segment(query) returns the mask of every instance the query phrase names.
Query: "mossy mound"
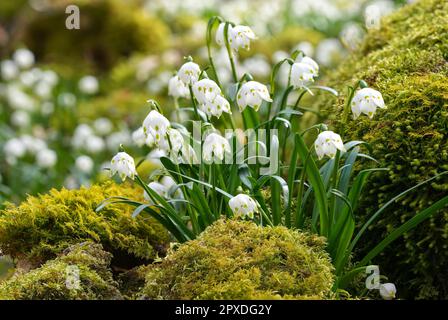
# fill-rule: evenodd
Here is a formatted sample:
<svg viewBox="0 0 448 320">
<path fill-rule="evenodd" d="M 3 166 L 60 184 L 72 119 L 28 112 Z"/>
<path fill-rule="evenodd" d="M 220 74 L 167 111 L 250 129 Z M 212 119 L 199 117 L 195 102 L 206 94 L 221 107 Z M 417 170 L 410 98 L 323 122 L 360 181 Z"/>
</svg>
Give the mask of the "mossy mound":
<svg viewBox="0 0 448 320">
<path fill-rule="evenodd" d="M 39 61 L 66 64 L 77 65 L 78 71 L 97 70 L 108 70 L 121 59 L 129 57 L 134 52 L 161 52 L 166 44 L 169 32 L 168 27 L 158 18 L 149 16 L 139 7 L 138 1 L 110 0 L 54 0 L 49 2 L 44 14 L 36 14 L 28 18 L 27 22 L 20 31 L 16 41 L 25 43 L 27 47 L 35 53 Z M 80 12 L 80 28 L 76 30 L 67 30 L 64 23 L 69 15 L 64 12 L 68 5 L 77 5 Z"/>
<path fill-rule="evenodd" d="M 169 240 L 169 235 L 162 226 L 153 219 L 143 217 L 131 218 L 133 207 L 125 205 L 109 205 L 100 211 L 94 212 L 98 205 L 105 199 L 112 196 L 122 196 L 134 199 L 142 199 L 142 192 L 138 189 L 109 182 L 104 184 L 76 190 L 57 190 L 53 189 L 47 194 L 29 198 L 18 206 L 8 203 L 6 209 L 0 212 L 0 247 L 3 252 L 34 267 L 52 258 L 62 250 L 72 244 L 88 240 L 102 244 L 106 251 L 111 252 L 114 257 L 114 266 L 126 269 L 151 260 L 164 253 Z"/>
<path fill-rule="evenodd" d="M 360 50 L 354 54 L 327 79 L 326 84 L 344 92 L 347 85 L 354 85 L 358 79 L 364 79 L 369 85 L 383 94 L 388 109 L 379 111 L 371 121 L 365 115 L 342 126 L 340 121 L 344 103 L 342 98 L 335 104 L 328 95 L 321 94 L 315 105 L 328 115 L 339 132 L 344 134 L 344 140 L 364 140 L 372 145 L 375 158 L 380 161 L 380 166 L 390 168 L 389 173 L 378 174 L 369 182 L 367 194 L 364 198 L 357 213 L 365 217 L 357 219 L 362 221 L 400 192 L 422 181 L 448 169 L 448 2 L 439 0 L 423 0 L 405 7 L 382 21 L 380 30 L 370 32 Z M 448 298 L 448 208 L 396 242 L 378 261 L 381 269 L 400 289 L 400 296 L 411 298 Z M 429 185 L 420 188 L 394 205 L 376 223 L 365 239 L 379 239 L 421 210 L 448 193 L 448 178 L 444 176 Z M 372 245 L 366 240 L 366 249 Z"/>
<path fill-rule="evenodd" d="M 101 245 L 92 243 L 81 243 L 68 248 L 64 252 L 61 256 L 53 260 L 49 261 L 40 267 L 23 274 L 17 274 L 8 280 L 0 284 L 0 300 L 101 300 L 122 299 L 121 294 L 117 288 L 118 284 L 112 279 L 112 273 L 108 268 L 112 258 L 111 254 L 103 251 Z"/>
<path fill-rule="evenodd" d="M 143 298 L 152 299 L 323 299 L 329 297 L 333 281 L 333 268 L 328 255 L 324 249 L 325 243 L 323 238 L 290 230 L 284 227 L 260 227 L 252 222 L 232 220 L 219 220 L 207 229 L 196 239 L 181 245 L 159 264 L 154 264 L 148 269 L 145 286 L 142 291 Z"/>
</svg>

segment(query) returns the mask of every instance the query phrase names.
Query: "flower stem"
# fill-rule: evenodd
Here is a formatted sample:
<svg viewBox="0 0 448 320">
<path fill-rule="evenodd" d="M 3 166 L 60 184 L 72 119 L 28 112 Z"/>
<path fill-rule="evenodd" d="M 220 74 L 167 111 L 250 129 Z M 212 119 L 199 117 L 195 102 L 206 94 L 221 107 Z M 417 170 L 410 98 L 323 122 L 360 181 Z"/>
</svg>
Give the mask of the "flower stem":
<svg viewBox="0 0 448 320">
<path fill-rule="evenodd" d="M 198 119 L 196 120 L 201 120 L 198 112 L 196 102 L 194 98 L 193 89 L 192 91 L 192 86 L 193 85 L 189 84 L 189 89 L 190 95 L 192 102 L 196 118 Z"/>
</svg>

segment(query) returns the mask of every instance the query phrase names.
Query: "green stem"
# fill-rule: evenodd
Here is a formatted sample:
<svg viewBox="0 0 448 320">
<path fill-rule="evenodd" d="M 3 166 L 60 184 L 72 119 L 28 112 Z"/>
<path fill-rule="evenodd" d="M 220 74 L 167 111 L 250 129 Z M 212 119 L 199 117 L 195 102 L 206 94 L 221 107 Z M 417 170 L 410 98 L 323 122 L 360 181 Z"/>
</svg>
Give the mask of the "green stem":
<svg viewBox="0 0 448 320">
<path fill-rule="evenodd" d="M 226 22 L 224 29 L 224 38 L 225 44 L 230 62 L 231 66 L 234 83 L 238 83 L 238 79 L 232 52 L 231 49 L 228 37 L 228 31 L 230 24 L 231 23 Z"/>
<path fill-rule="evenodd" d="M 192 102 L 196 118 L 200 121 L 201 119 L 198 112 L 196 102 L 194 98 L 193 89 L 192 91 L 192 86 L 193 85 L 189 84 L 189 89 L 190 95 Z"/>
</svg>

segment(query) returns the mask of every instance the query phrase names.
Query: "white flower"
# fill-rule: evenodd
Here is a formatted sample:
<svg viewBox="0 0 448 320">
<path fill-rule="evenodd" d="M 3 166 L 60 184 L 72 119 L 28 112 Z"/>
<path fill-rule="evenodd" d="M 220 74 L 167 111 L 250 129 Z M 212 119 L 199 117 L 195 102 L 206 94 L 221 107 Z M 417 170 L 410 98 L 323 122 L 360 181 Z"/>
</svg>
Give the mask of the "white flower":
<svg viewBox="0 0 448 320">
<path fill-rule="evenodd" d="M 113 125 L 111 121 L 109 119 L 102 117 L 104 118 L 99 118 L 94 121 L 93 126 L 98 134 L 103 135 L 109 134 L 112 130 L 113 129 Z"/>
<path fill-rule="evenodd" d="M 231 151 L 230 145 L 228 141 L 223 137 L 215 133 L 210 133 L 206 138 L 203 145 L 203 157 L 208 163 L 216 159 L 221 161 L 224 159 L 225 153 L 230 153 Z"/>
<path fill-rule="evenodd" d="M 189 90 L 185 83 L 181 81 L 179 77 L 177 75 L 170 78 L 170 79 L 168 83 L 168 94 L 173 97 L 176 98 L 185 98 L 189 96 Z"/>
<path fill-rule="evenodd" d="M 367 114 L 369 118 L 373 118 L 376 111 L 377 107 L 384 109 L 386 108 L 383 98 L 380 92 L 370 88 L 364 88 L 357 91 L 351 103 L 351 108 L 354 118 L 355 119 L 359 117 L 361 113 Z"/>
<path fill-rule="evenodd" d="M 216 96 L 221 94 L 221 90 L 217 84 L 213 81 L 209 79 L 203 79 L 193 84 L 193 92 L 196 99 L 200 104 L 204 104 L 209 101 L 212 101 Z"/>
<path fill-rule="evenodd" d="M 18 76 L 19 72 L 17 65 L 12 61 L 10 60 L 4 60 L 6 61 L 2 61 L 0 65 L 1 71 L 1 75 L 4 80 L 10 80 L 15 78 Z"/>
<path fill-rule="evenodd" d="M 223 96 L 219 95 L 218 95 L 212 100 L 208 101 L 204 104 L 200 104 L 200 109 L 204 112 L 210 117 L 210 116 L 214 116 L 218 118 L 222 115 L 223 112 L 229 113 L 231 114 L 230 104 Z"/>
<path fill-rule="evenodd" d="M 139 147 L 141 147 L 146 144 L 150 147 L 153 143 L 153 139 L 151 135 L 146 136 L 144 133 L 142 126 L 132 133 L 132 139 L 135 144 Z"/>
<path fill-rule="evenodd" d="M 188 62 L 181 66 L 181 67 L 178 72 L 178 76 L 181 81 L 186 85 L 190 85 L 195 83 L 199 78 L 201 72 L 200 69 L 199 65 L 193 62 Z"/>
<path fill-rule="evenodd" d="M 93 153 L 97 153 L 103 151 L 105 148 L 105 143 L 103 139 L 97 136 L 92 135 L 87 139 L 86 140 L 85 148 L 88 152 Z"/>
<path fill-rule="evenodd" d="M 314 144 L 315 148 L 317 154 L 319 159 L 322 159 L 325 155 L 331 158 L 335 157 L 337 150 L 345 152 L 346 150 L 344 146 L 341 138 L 339 134 L 337 134 L 332 131 L 322 131 L 318 136 Z"/>
<path fill-rule="evenodd" d="M 224 23 L 220 23 L 217 29 L 215 37 L 218 45 L 223 46 L 225 45 L 224 37 L 225 25 L 226 23 L 222 22 Z M 229 23 L 228 32 L 228 36 L 229 44 L 231 44 L 232 40 L 232 27 Z"/>
<path fill-rule="evenodd" d="M 38 152 L 36 156 L 36 161 L 38 165 L 39 166 L 43 168 L 50 168 L 54 166 L 56 164 L 57 160 L 57 156 L 55 152 L 55 151 L 48 149 L 43 149 Z"/>
<path fill-rule="evenodd" d="M 164 150 L 157 148 L 158 149 L 154 149 L 147 155 L 146 159 L 154 165 L 156 166 L 160 166 L 162 165 L 160 159 L 160 158 L 165 156 L 167 155 L 165 150 Z"/>
<path fill-rule="evenodd" d="M 394 284 L 392 283 L 384 283 L 386 284 L 381 284 L 379 290 L 381 297 L 386 300 L 391 300 L 395 298 L 396 292 L 396 288 Z"/>
<path fill-rule="evenodd" d="M 170 190 L 172 193 L 173 189 L 172 191 L 171 189 L 177 186 L 177 184 L 175 180 L 170 176 L 163 176 L 163 177 L 160 181 L 161 184 L 165 187 L 166 193 L 167 196 L 171 196 L 170 194 Z M 172 195 L 175 199 L 180 199 L 184 197 L 180 188 L 176 188 L 176 189 Z"/>
<path fill-rule="evenodd" d="M 245 83 L 244 83 L 238 92 L 237 97 L 237 103 L 241 112 L 243 110 L 248 106 L 252 107 L 257 112 L 263 101 L 273 102 L 269 94 L 268 90 L 266 86 L 258 82 L 254 81 L 250 81 Z"/>
<path fill-rule="evenodd" d="M 135 166 L 134 159 L 129 155 L 125 152 L 119 152 L 112 158 L 111 163 L 111 176 L 112 176 L 117 173 L 123 181 L 128 177 L 134 180 L 134 176 L 137 174 Z"/>
<path fill-rule="evenodd" d="M 99 84 L 97 78 L 93 76 L 90 75 L 82 77 L 79 81 L 78 86 L 81 92 L 87 94 L 92 95 L 98 92 L 99 88 Z"/>
<path fill-rule="evenodd" d="M 305 86 L 314 81 L 314 77 L 318 77 L 319 68 L 318 64 L 312 59 L 308 57 L 303 57 L 299 62 L 295 62 L 292 66 L 291 73 L 291 84 L 296 88 L 300 88 Z"/>
<path fill-rule="evenodd" d="M 16 110 L 18 111 L 13 112 L 11 116 L 11 123 L 16 126 L 19 127 L 25 127 L 29 125 L 31 120 L 29 115 L 26 111 L 20 110 Z"/>
<path fill-rule="evenodd" d="M 235 215 L 245 215 L 251 218 L 255 217 L 254 216 L 254 213 L 258 212 L 258 206 L 257 202 L 247 195 L 243 194 L 238 194 L 238 195 L 234 197 L 229 200 L 229 205 L 232 211 Z"/>
<path fill-rule="evenodd" d="M 94 135 L 92 130 L 91 127 L 86 124 L 79 124 L 76 128 L 73 135 L 72 140 L 72 144 L 75 148 L 79 149 L 84 147 L 86 145 L 86 141 L 92 136 Z"/>
<path fill-rule="evenodd" d="M 35 154 L 42 150 L 47 149 L 47 145 L 45 141 L 36 137 L 28 135 L 22 135 L 20 139 L 23 144 L 24 144 L 27 151 L 32 154 Z"/>
<path fill-rule="evenodd" d="M 5 143 L 4 147 L 4 151 L 7 156 L 10 156 L 15 158 L 19 158 L 25 155 L 26 151 L 26 147 L 24 143 L 18 138 L 12 138 Z"/>
<path fill-rule="evenodd" d="M 116 150 L 120 145 L 121 144 L 125 145 L 132 142 L 130 133 L 126 130 L 121 130 L 123 131 L 115 132 L 113 133 L 106 138 L 106 144 L 108 149 L 111 150 Z"/>
<path fill-rule="evenodd" d="M 148 185 L 148 187 L 162 197 L 166 198 L 167 196 L 167 191 L 165 186 L 158 182 L 150 182 Z M 152 204 L 152 200 L 146 191 L 144 191 L 144 196 L 145 200 L 150 201 Z"/>
<path fill-rule="evenodd" d="M 19 49 L 14 52 L 13 57 L 14 60 L 19 67 L 23 69 L 26 69 L 30 67 L 34 64 L 35 60 L 34 54 L 29 50 L 27 49 Z"/>
<path fill-rule="evenodd" d="M 77 157 L 75 161 L 75 165 L 78 170 L 84 173 L 90 173 L 93 169 L 94 164 L 93 159 L 88 156 L 84 155 L 80 155 L 82 156 Z"/>
<path fill-rule="evenodd" d="M 156 110 L 152 110 L 148 115 L 143 122 L 143 129 L 144 133 L 147 137 L 151 135 L 153 139 L 156 146 L 163 145 L 167 142 L 166 139 L 167 132 L 170 127 L 170 121 Z"/>
</svg>

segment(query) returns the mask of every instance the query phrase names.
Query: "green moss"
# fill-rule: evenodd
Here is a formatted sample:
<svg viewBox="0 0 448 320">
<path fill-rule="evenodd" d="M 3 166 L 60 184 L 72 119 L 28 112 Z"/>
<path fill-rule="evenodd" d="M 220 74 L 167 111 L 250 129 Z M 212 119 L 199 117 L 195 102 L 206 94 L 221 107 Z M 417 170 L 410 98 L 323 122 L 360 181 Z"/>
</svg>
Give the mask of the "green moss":
<svg viewBox="0 0 448 320">
<path fill-rule="evenodd" d="M 24 274 L 17 273 L 10 279 L 0 284 L 0 300 L 76 300 L 123 299 L 117 288 L 118 284 L 113 280 L 111 271 L 108 269 L 112 255 L 102 250 L 101 245 L 86 242 L 67 248 L 61 256 L 53 260 L 49 261 L 40 267 Z M 74 281 L 70 281 L 70 271 L 75 269 L 79 271 L 79 284 Z"/>
<path fill-rule="evenodd" d="M 51 7 L 43 14 L 36 14 L 28 18 L 26 23 L 19 34 L 24 35 L 16 40 L 22 42 L 35 53 L 40 61 L 64 64 L 76 65 L 78 72 L 92 70 L 109 70 L 114 64 L 136 52 L 161 52 L 164 48 L 169 31 L 166 25 L 158 18 L 149 16 L 139 7 L 137 1 L 111 0 L 69 0 L 51 1 Z M 80 12 L 80 30 L 67 30 L 64 25 L 68 16 L 65 12 L 65 8 L 69 5 L 78 5 Z"/>
<path fill-rule="evenodd" d="M 149 267 L 146 277 L 146 285 L 142 291 L 143 297 L 151 299 L 321 299 L 329 297 L 333 281 L 332 265 L 324 248 L 325 244 L 323 238 L 290 230 L 284 227 L 261 227 L 251 222 L 232 220 L 220 220 L 206 229 L 197 239 L 181 245 L 160 263 Z"/>
<path fill-rule="evenodd" d="M 352 85 L 359 79 L 365 79 L 370 86 L 382 92 L 388 109 L 379 111 L 371 121 L 364 116 L 345 125 L 344 140 L 361 139 L 370 143 L 381 166 L 390 168 L 390 172 L 376 175 L 369 184 L 369 193 L 364 198 L 358 211 L 361 221 L 370 215 L 396 194 L 436 174 L 448 169 L 448 23 L 448 2 L 437 0 L 423 0 L 407 6 L 382 21 L 380 30 L 370 32 L 360 51 L 355 53 L 330 76 L 325 83 L 345 92 L 345 85 Z M 397 242 L 375 263 L 379 263 L 382 270 L 392 281 L 397 282 L 401 297 L 426 298 L 448 298 L 448 208 L 441 213 L 426 222 Z M 420 188 L 397 203 L 384 214 L 366 236 L 364 253 L 372 244 L 367 239 L 379 239 L 409 218 L 447 193 L 448 189 L 448 178 L 442 177 L 426 187 Z M 336 104 L 328 95 L 321 95 L 316 104 L 329 116 L 338 131 L 343 131 L 340 121 L 344 101 L 342 97 Z"/>
<path fill-rule="evenodd" d="M 110 182 L 105 184 L 77 190 L 57 190 L 53 189 L 47 194 L 36 197 L 30 197 L 17 207 L 9 203 L 4 211 L 0 211 L 0 247 L 4 254 L 8 254 L 17 259 L 26 261 L 34 266 L 54 257 L 58 253 L 69 245 L 82 241 L 89 240 L 101 243 L 105 249 L 114 255 L 114 265 L 126 268 L 134 266 L 139 263 L 152 259 L 165 252 L 165 247 L 169 240 L 169 236 L 160 224 L 146 217 L 131 218 L 132 207 L 124 205 L 113 205 L 107 206 L 99 212 L 95 212 L 96 207 L 105 199 L 112 196 L 122 196 L 134 199 L 139 199 L 143 196 L 141 191 L 133 188 L 120 186 Z"/>
</svg>

